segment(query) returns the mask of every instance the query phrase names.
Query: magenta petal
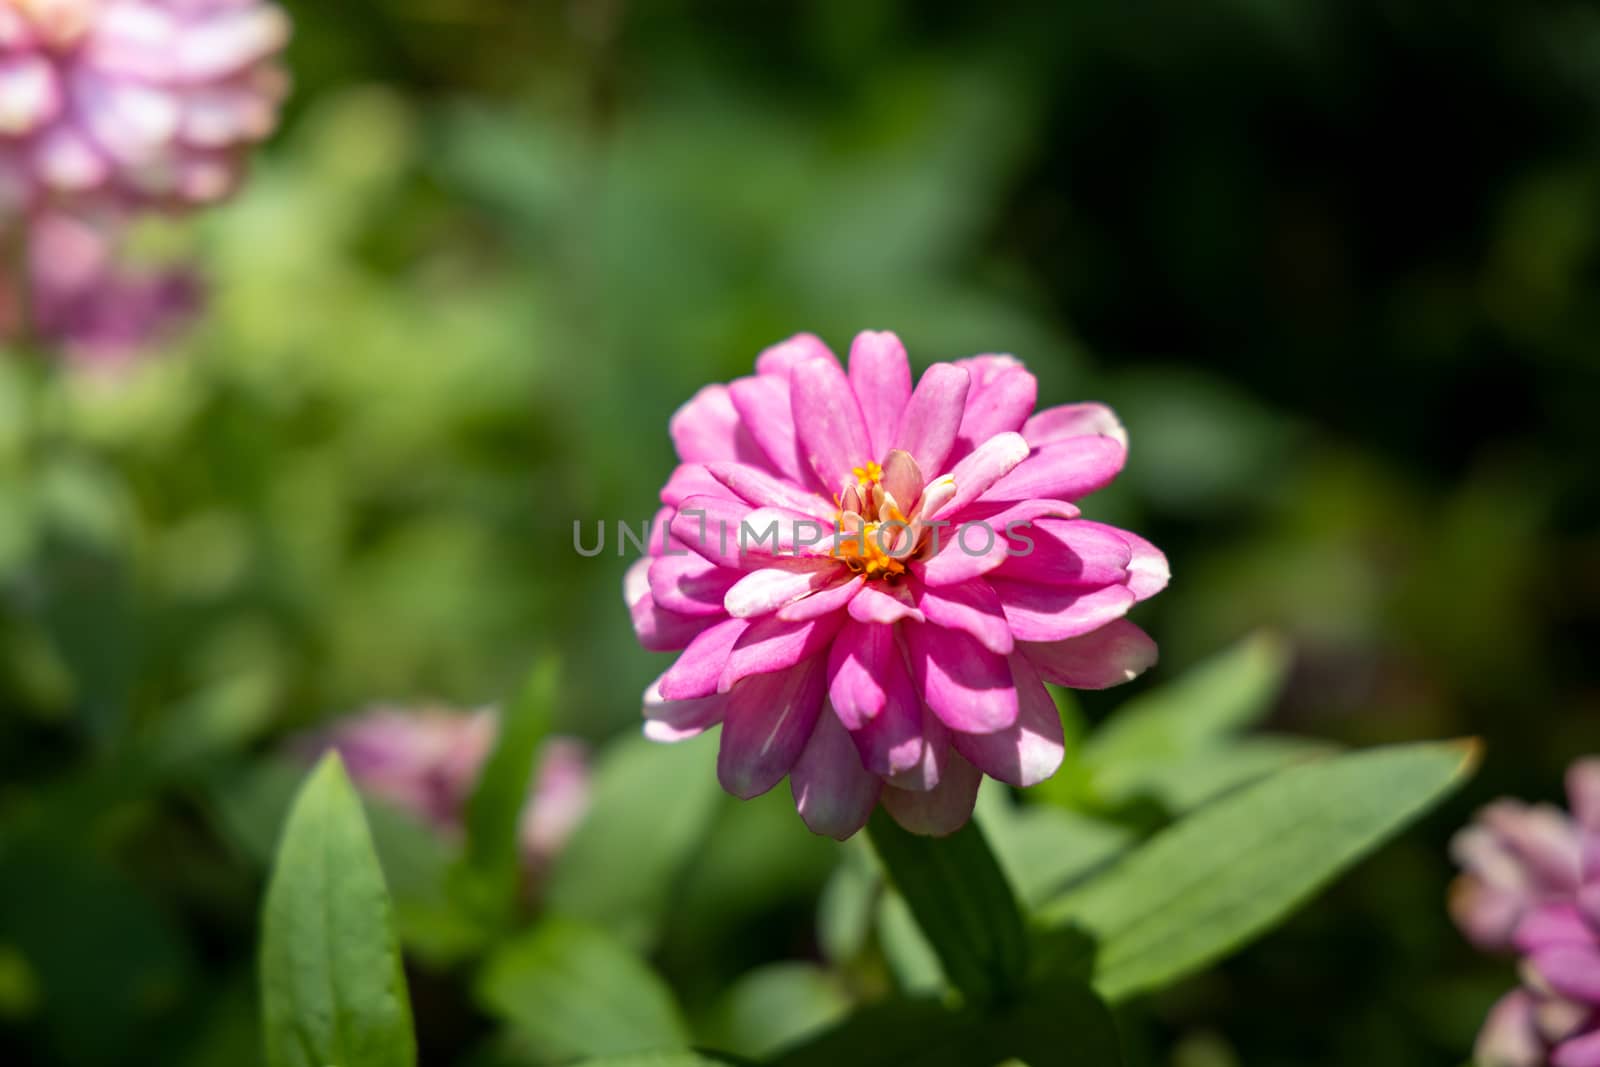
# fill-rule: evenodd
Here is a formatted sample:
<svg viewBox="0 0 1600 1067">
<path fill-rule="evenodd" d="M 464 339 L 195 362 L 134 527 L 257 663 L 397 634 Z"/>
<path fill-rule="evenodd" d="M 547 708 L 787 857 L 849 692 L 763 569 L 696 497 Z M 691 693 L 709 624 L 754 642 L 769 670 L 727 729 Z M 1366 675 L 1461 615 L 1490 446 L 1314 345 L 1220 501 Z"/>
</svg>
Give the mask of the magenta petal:
<svg viewBox="0 0 1600 1067">
<path fill-rule="evenodd" d="M 685 499 L 671 520 L 669 528 L 673 538 L 691 551 L 714 564 L 739 570 L 748 569 L 739 549 L 741 524 L 754 510 L 744 501 L 726 497 L 701 495 Z"/>
<path fill-rule="evenodd" d="M 916 603 L 929 623 L 966 632 L 991 651 L 1001 655 L 1009 655 L 1013 650 L 1014 642 L 998 598 L 990 587 L 980 578 L 935 588 L 920 584 L 915 594 Z"/>
<path fill-rule="evenodd" d="M 1170 580 L 1170 570 L 1167 559 L 1162 552 L 1147 540 L 1131 532 L 1097 523 L 1088 523 L 1088 525 L 1112 532 L 1127 543 L 1131 551 L 1131 559 L 1128 565 L 1128 586 L 1140 602 L 1165 589 Z"/>
<path fill-rule="evenodd" d="M 892 588 L 887 591 L 878 584 L 868 583 L 863 586 L 849 604 L 849 617 L 859 622 L 889 625 L 906 619 L 922 621 L 923 615 L 913 604 L 909 592 L 902 588 Z"/>
<path fill-rule="evenodd" d="M 959 461 L 949 473 L 936 481 L 952 480 L 955 490 L 946 503 L 935 512 L 924 514 L 925 519 L 950 518 L 959 515 L 963 508 L 980 500 L 994 485 L 1028 456 L 1028 446 L 1021 436 L 1012 431 L 996 435 L 981 443 L 976 449 Z"/>
<path fill-rule="evenodd" d="M 1560 1044 L 1551 1052 L 1550 1061 L 1551 1067 L 1600 1067 L 1600 1029 L 1593 1029 Z M 1497 1067 L 1499 1061 L 1485 1060 L 1486 1064 Z M 1538 1061 L 1529 1061 L 1537 1067 Z"/>
<path fill-rule="evenodd" d="M 704 463 L 684 463 L 675 468 L 660 493 L 661 502 L 674 508 L 692 496 L 732 497 L 737 496 L 730 489 L 713 477 Z"/>
<path fill-rule="evenodd" d="M 758 376 L 735 380 L 728 387 L 732 402 L 747 432 L 756 443 L 760 452 L 777 472 L 796 484 L 810 486 L 815 485 L 813 474 L 801 458 L 793 419 L 790 387 L 786 377 Z"/>
<path fill-rule="evenodd" d="M 642 646 L 650 651 L 671 651 L 684 648 L 718 620 L 717 615 L 685 615 L 662 608 L 653 599 L 649 591 L 648 573 L 652 560 L 647 556 L 631 565 L 624 578 L 624 594 L 637 638 Z"/>
<path fill-rule="evenodd" d="M 1077 500 L 1109 485 L 1120 472 L 1126 460 L 1126 447 L 1114 438 L 1085 436 L 1066 439 L 1036 448 L 1028 457 L 994 485 L 990 492 L 992 499 L 1018 500 L 1044 497 L 1068 500 Z"/>
<path fill-rule="evenodd" d="M 904 346 L 893 332 L 864 331 L 855 338 L 849 354 L 848 377 L 865 420 L 872 457 L 880 460 L 893 448 L 895 435 L 911 394 L 911 373 Z"/>
<path fill-rule="evenodd" d="M 882 785 L 881 779 L 864 768 L 849 734 L 825 704 L 808 743 L 790 773 L 791 790 L 797 808 L 806 826 L 815 833 L 841 840 L 847 839 L 864 825 L 876 804 Z"/>
<path fill-rule="evenodd" d="M 846 577 L 834 579 L 834 583 L 779 609 L 777 613 L 778 618 L 793 621 L 809 619 L 845 609 L 857 594 L 866 581 L 861 575 L 850 576 L 845 572 Z"/>
<path fill-rule="evenodd" d="M 1568 771 L 1565 779 L 1571 812 L 1580 826 L 1591 833 L 1600 833 L 1600 758 L 1591 757 L 1575 761 Z"/>
<path fill-rule="evenodd" d="M 1031 446 L 1037 447 L 1071 437 L 1086 436 L 1105 436 L 1117 441 L 1126 449 L 1128 439 L 1126 431 L 1113 411 L 1107 406 L 1097 403 L 1080 403 L 1054 407 L 1039 412 L 1030 417 L 1020 431 Z"/>
<path fill-rule="evenodd" d="M 890 673 L 897 662 L 901 674 L 906 673 L 893 627 L 865 624 L 851 620 L 845 623 L 834 639 L 828 660 L 829 698 L 842 724 L 850 730 L 856 730 L 882 712 L 889 698 L 886 689 L 890 682 Z"/>
<path fill-rule="evenodd" d="M 1156 663 L 1158 654 L 1155 642 L 1136 625 L 1124 619 L 1117 619 L 1085 635 L 1048 643 L 1019 642 L 1018 650 L 1034 664 L 1045 681 L 1075 689 L 1103 689 L 1132 680 Z"/>
<path fill-rule="evenodd" d="M 754 621 L 737 639 L 729 652 L 718 686 L 718 691 L 727 692 L 745 678 L 784 670 L 813 657 L 827 648 L 844 621 L 843 613 L 792 623 L 772 616 Z"/>
<path fill-rule="evenodd" d="M 891 786 L 884 788 L 881 797 L 884 807 L 901 826 L 914 833 L 935 836 L 945 836 L 958 830 L 970 819 L 982 777 L 982 773 L 953 752 L 938 785 L 927 791 L 905 790 Z"/>
<path fill-rule="evenodd" d="M 768 791 L 788 774 L 809 740 L 823 705 L 826 668 L 819 656 L 784 670 L 743 679 L 728 695 L 718 757 L 718 778 L 726 791 L 746 800 Z"/>
<path fill-rule="evenodd" d="M 765 376 L 773 376 L 786 381 L 794 366 L 811 359 L 822 358 L 838 362 L 830 348 L 816 335 L 809 333 L 799 333 L 762 351 L 758 356 L 755 363 L 758 374 Z"/>
<path fill-rule="evenodd" d="M 920 792 L 935 788 L 955 753 L 950 740 L 951 732 L 926 704 L 920 704 L 916 710 L 916 718 L 909 718 L 900 728 L 901 735 L 917 736 L 921 743 L 913 747 L 909 742 L 903 744 L 894 763 L 896 770 L 885 771 L 864 756 L 868 766 L 884 776 L 887 783 L 899 789 Z M 878 728 L 889 716 L 882 716 L 856 735 L 859 747 L 865 753 L 873 750 L 867 748 L 865 734 Z"/>
<path fill-rule="evenodd" d="M 1017 695 L 1006 659 L 986 649 L 967 634 L 923 623 L 907 622 L 904 627 L 912 675 L 926 703 L 951 730 L 982 733 L 1008 728 L 1015 722 L 1018 714 Z"/>
<path fill-rule="evenodd" d="M 1559 995 L 1588 1004 L 1600 1005 L 1600 951 L 1592 946 L 1559 945 L 1534 953 L 1527 961 L 1532 971 Z"/>
<path fill-rule="evenodd" d="M 1096 587 L 1115 584 L 1128 584 L 1133 552 L 1127 540 L 1115 529 L 1084 521 L 1043 518 L 1029 525 L 1030 551 L 1009 555 L 995 572 L 995 576 L 1039 584 Z"/>
<path fill-rule="evenodd" d="M 832 579 L 836 565 L 819 561 L 812 569 L 764 568 L 748 572 L 727 590 L 722 606 L 728 615 L 738 618 L 751 618 L 771 614 L 827 585 Z"/>
<path fill-rule="evenodd" d="M 1014 637 L 1019 641 L 1053 642 L 1090 633 L 1123 616 L 1136 601 L 1135 595 L 1125 586 L 1109 586 L 1099 589 L 1087 590 L 1039 585 L 991 577 L 989 583 L 999 597 Z"/>
<path fill-rule="evenodd" d="M 1586 946 L 1592 948 L 1600 947 L 1600 938 L 1577 907 L 1569 902 L 1546 904 L 1535 908 L 1523 917 L 1516 927 L 1513 937 L 1513 944 L 1520 952 L 1533 954 L 1552 947 L 1564 945 Z"/>
<path fill-rule="evenodd" d="M 1008 356 L 980 356 L 960 361 L 972 375 L 972 386 L 968 394 L 958 435 L 955 455 L 959 457 L 975 449 L 998 434 L 1021 430 L 1032 412 L 1037 398 L 1037 380 L 1017 360 Z"/>
<path fill-rule="evenodd" d="M 1064 732 L 1056 704 L 1036 672 L 1023 656 L 1014 655 L 1009 658 L 1018 700 L 1018 718 L 1010 728 L 988 733 L 979 734 L 951 731 L 951 741 L 962 756 L 989 776 L 1018 787 L 1029 787 L 1051 777 L 1060 768 L 1065 752 Z"/>
<path fill-rule="evenodd" d="M 746 620 L 726 619 L 707 628 L 692 640 L 674 663 L 659 679 L 658 690 L 664 700 L 687 700 L 710 696 L 718 692 L 718 684 L 735 643 L 750 625 Z"/>
<path fill-rule="evenodd" d="M 874 459 L 862 413 L 844 371 L 832 360 L 812 359 L 794 366 L 790 382 L 793 417 L 802 454 L 825 487 L 838 487 L 854 477 L 852 471 Z"/>
<path fill-rule="evenodd" d="M 720 461 L 703 465 L 707 478 L 755 507 L 775 506 L 800 514 L 820 519 L 832 527 L 836 511 L 834 506 L 815 492 L 749 464 Z"/>
<path fill-rule="evenodd" d="M 739 572 L 720 567 L 695 554 L 659 556 L 650 561 L 648 572 L 649 593 L 658 607 L 685 615 L 724 615 L 723 599 L 728 590 L 739 578 Z"/>
<path fill-rule="evenodd" d="M 932 558 L 911 564 L 913 573 L 929 586 L 945 586 L 1000 572 L 1011 558 L 1033 554 L 1037 549 L 1035 524 L 1045 518 L 1060 518 L 1076 514 L 1074 506 L 1056 501 L 1039 500 L 1022 502 L 1000 510 L 986 504 L 967 508 L 947 525 L 941 519 L 929 537 L 929 548 L 938 550 Z"/>
<path fill-rule="evenodd" d="M 644 733 L 649 739 L 661 742 L 673 742 L 693 737 L 722 721 L 727 699 L 725 695 L 715 695 L 691 700 L 667 701 L 660 696 L 660 678 L 646 690 L 643 701 L 643 713 L 646 719 Z"/>
<path fill-rule="evenodd" d="M 941 363 L 932 366 L 922 375 L 905 409 L 895 436 L 895 447 L 908 452 L 915 460 L 923 475 L 929 479 L 943 471 L 956 440 L 970 385 L 970 375 L 963 367 Z"/>
<path fill-rule="evenodd" d="M 680 460 L 685 463 L 701 463 L 714 460 L 735 460 L 760 463 L 764 457 L 754 438 L 746 432 L 732 401 L 728 385 L 714 384 L 702 388 L 671 417 L 669 431 Z"/>
</svg>

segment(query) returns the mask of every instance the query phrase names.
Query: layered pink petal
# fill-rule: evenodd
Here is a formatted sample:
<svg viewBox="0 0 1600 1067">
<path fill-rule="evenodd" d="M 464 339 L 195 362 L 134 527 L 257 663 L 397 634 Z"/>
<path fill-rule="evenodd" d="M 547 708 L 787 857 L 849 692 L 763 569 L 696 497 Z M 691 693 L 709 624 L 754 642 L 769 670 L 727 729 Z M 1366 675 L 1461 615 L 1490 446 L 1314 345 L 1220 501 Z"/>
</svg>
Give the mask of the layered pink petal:
<svg viewBox="0 0 1600 1067">
<path fill-rule="evenodd" d="M 1080 403 L 1053 407 L 1032 415 L 1020 430 L 1031 446 L 1037 447 L 1073 437 L 1086 436 L 1102 436 L 1112 438 L 1126 448 L 1128 440 L 1126 431 L 1113 411 L 1107 406 L 1097 403 Z"/>
<path fill-rule="evenodd" d="M 1018 642 L 1018 651 L 1034 664 L 1045 681 L 1076 689 L 1103 689 L 1129 681 L 1153 666 L 1157 659 L 1157 645 L 1143 630 L 1125 619 L 1117 619 L 1096 630 L 1080 636 L 1048 643 Z"/>
<path fill-rule="evenodd" d="M 959 461 L 940 481 L 947 479 L 954 485 L 954 492 L 938 511 L 924 513 L 924 519 L 958 518 L 964 508 L 979 501 L 991 487 L 1026 458 L 1029 451 L 1027 444 L 1019 434 L 1007 432 L 988 439 Z"/>
<path fill-rule="evenodd" d="M 738 495 L 713 477 L 704 463 L 681 463 L 672 473 L 660 493 L 661 502 L 671 507 L 678 507 L 687 499 L 697 496 L 706 496 L 730 499 L 736 499 Z"/>
<path fill-rule="evenodd" d="M 790 382 L 793 416 L 802 454 L 824 486 L 837 487 L 854 478 L 852 471 L 874 459 L 864 419 L 848 379 L 835 360 L 813 359 L 797 364 L 791 372 Z"/>
<path fill-rule="evenodd" d="M 1028 532 L 1032 545 L 1029 551 L 1010 554 L 996 569 L 995 576 L 1045 585 L 1092 587 L 1129 583 L 1133 552 L 1127 540 L 1114 529 L 1083 521 L 1042 518 L 1032 524 Z"/>
<path fill-rule="evenodd" d="M 1014 642 L 998 597 L 982 579 L 972 579 L 968 581 L 936 588 L 920 584 L 914 595 L 917 606 L 929 623 L 966 632 L 986 648 L 1000 655 L 1012 653 Z"/>
<path fill-rule="evenodd" d="M 1550 1058 L 1550 1067 L 1600 1067 L 1600 1029 L 1588 1031 L 1569 1040 L 1564 1041 L 1552 1051 Z M 1496 1064 L 1498 1061 L 1488 1060 L 1485 1064 Z"/>
<path fill-rule="evenodd" d="M 1580 1001 L 1587 1004 L 1600 1005 L 1600 951 L 1592 946 L 1559 945 L 1534 953 L 1528 960 L 1529 969 L 1550 989 L 1561 996 Z"/>
<path fill-rule="evenodd" d="M 1135 595 L 1125 586 L 1109 586 L 1098 589 L 1081 590 L 1068 587 L 1053 587 L 992 577 L 988 582 L 999 597 L 1014 637 L 1020 641 L 1053 642 L 1089 633 L 1123 616 L 1136 601 Z"/>
<path fill-rule="evenodd" d="M 1018 711 L 1017 694 L 1006 658 L 991 652 L 963 632 L 910 621 L 903 626 L 913 678 L 926 703 L 951 730 L 981 733 L 1007 728 L 1016 721 Z"/>
<path fill-rule="evenodd" d="M 864 331 L 855 338 L 849 354 L 848 377 L 861 409 L 868 435 L 870 456 L 881 459 L 894 447 L 896 432 L 911 395 L 911 373 L 905 349 L 897 336 L 891 332 Z"/>
<path fill-rule="evenodd" d="M 997 435 L 1021 430 L 1032 411 L 1037 398 L 1037 380 L 1014 357 L 989 355 L 957 361 L 971 373 L 972 386 L 968 394 L 954 452 L 957 458 L 972 451 Z"/>
<path fill-rule="evenodd" d="M 718 691 L 727 692 L 747 677 L 786 670 L 825 651 L 845 620 L 842 612 L 813 619 L 795 622 L 770 616 L 754 621 L 738 637 L 731 647 L 718 684 Z"/>
<path fill-rule="evenodd" d="M 1126 447 L 1117 440 L 1109 437 L 1086 436 L 1069 438 L 1035 448 L 1030 455 L 993 486 L 989 495 L 995 499 L 1018 500 L 1042 497 L 1076 501 L 1109 485 L 1120 472 L 1126 460 Z"/>
<path fill-rule="evenodd" d="M 715 695 L 691 700 L 669 701 L 661 697 L 659 677 L 646 691 L 643 701 L 643 713 L 646 719 L 644 731 L 646 737 L 659 742 L 674 742 L 696 736 L 722 721 L 727 699 L 726 695 Z"/>
<path fill-rule="evenodd" d="M 732 401 L 728 385 L 715 384 L 704 387 L 674 413 L 669 423 L 669 431 L 680 460 L 684 463 L 702 463 L 715 460 L 759 461 L 762 455 L 753 438 L 746 432 Z"/>
<path fill-rule="evenodd" d="M 810 569 L 764 568 L 748 572 L 727 590 L 723 603 L 728 615 L 738 618 L 752 618 L 770 614 L 827 586 L 833 579 L 837 566 L 829 562 L 818 561 Z"/>
<path fill-rule="evenodd" d="M 794 366 L 811 359 L 820 358 L 837 362 L 832 350 L 816 335 L 809 333 L 799 333 L 762 351 L 755 361 L 757 373 L 763 376 L 771 376 L 786 382 Z"/>
<path fill-rule="evenodd" d="M 729 462 L 713 462 L 705 465 L 706 477 L 756 508 L 773 506 L 821 520 L 832 526 L 836 507 L 811 490 L 802 488 L 786 477 L 776 476 L 754 465 Z"/>
<path fill-rule="evenodd" d="M 745 678 L 728 695 L 718 756 L 718 777 L 725 791 L 746 800 L 768 791 L 788 774 L 813 734 L 824 700 L 826 670 L 820 656 L 777 672 Z"/>
<path fill-rule="evenodd" d="M 923 617 L 912 601 L 909 592 L 902 587 L 890 587 L 887 591 L 873 582 L 863 586 L 849 604 L 848 615 L 858 622 L 888 625 L 907 619 L 921 621 Z"/>
<path fill-rule="evenodd" d="M 624 593 L 637 639 L 644 648 L 650 651 L 672 651 L 686 648 L 702 633 L 717 622 L 718 617 L 711 615 L 687 615 L 661 608 L 650 595 L 648 573 L 652 562 L 647 556 L 632 564 L 624 577 Z"/>
<path fill-rule="evenodd" d="M 716 565 L 695 554 L 664 555 L 648 561 L 648 593 L 657 607 L 685 615 L 726 615 L 723 604 L 725 595 L 739 577 L 739 573 Z"/>
<path fill-rule="evenodd" d="M 689 700 L 710 696 L 718 692 L 718 685 L 735 644 L 751 624 L 745 620 L 726 619 L 706 629 L 692 640 L 674 663 L 661 677 L 658 683 L 659 692 L 664 700 Z"/>
<path fill-rule="evenodd" d="M 882 780 L 864 768 L 849 734 L 825 704 L 808 743 L 790 773 L 791 790 L 797 808 L 807 827 L 816 833 L 844 841 L 865 824 L 877 802 L 882 786 Z"/>
<path fill-rule="evenodd" d="M 1009 659 L 1018 698 L 1018 717 L 1010 728 L 983 734 L 952 732 L 950 736 L 957 751 L 968 761 L 989 776 L 1018 787 L 1029 787 L 1050 777 L 1060 768 L 1065 752 L 1064 732 L 1058 709 L 1039 676 L 1025 657 L 1013 655 Z"/>
<path fill-rule="evenodd" d="M 945 469 L 959 430 L 970 385 L 970 376 L 964 368 L 951 364 L 935 364 L 922 374 L 901 418 L 895 437 L 895 447 L 909 452 L 926 478 L 931 478 Z"/>
<path fill-rule="evenodd" d="M 961 828 L 971 817 L 982 775 L 978 770 L 957 754 L 951 753 L 947 766 L 937 785 L 927 791 L 915 791 L 886 786 L 881 795 L 883 805 L 901 826 L 914 833 L 935 836 L 945 836 Z"/>
<path fill-rule="evenodd" d="M 779 609 L 776 616 L 782 619 L 796 621 L 814 618 L 837 611 L 845 610 L 865 584 L 865 578 L 858 575 L 850 576 L 847 571 L 844 576 L 834 578 L 833 583 Z"/>
<path fill-rule="evenodd" d="M 799 486 L 817 487 L 814 476 L 801 457 L 793 418 L 790 386 L 786 374 L 782 377 L 766 375 L 738 379 L 728 386 L 730 397 L 745 430 L 756 443 L 760 452 L 775 471 Z"/>
</svg>

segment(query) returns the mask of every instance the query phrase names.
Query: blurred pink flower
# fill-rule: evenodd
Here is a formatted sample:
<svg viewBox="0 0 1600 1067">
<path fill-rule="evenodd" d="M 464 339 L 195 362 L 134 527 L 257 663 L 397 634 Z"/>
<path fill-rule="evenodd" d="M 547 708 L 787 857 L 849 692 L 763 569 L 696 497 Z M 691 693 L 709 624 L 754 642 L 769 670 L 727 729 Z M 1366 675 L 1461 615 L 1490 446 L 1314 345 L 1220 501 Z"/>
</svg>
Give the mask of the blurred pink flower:
<svg viewBox="0 0 1600 1067">
<path fill-rule="evenodd" d="M 799 813 L 813 831 L 843 839 L 860 829 L 879 800 L 903 826 L 920 833 L 948 834 L 968 821 L 983 773 L 1021 787 L 1053 775 L 1064 753 L 1061 719 L 1043 682 L 1095 689 L 1128 681 L 1156 660 L 1151 639 L 1122 616 L 1169 580 L 1166 558 L 1142 537 L 1082 518 L 1072 502 L 1109 484 L 1124 465 L 1127 436 L 1110 409 L 1091 403 L 1034 411 L 1036 380 L 1012 357 L 989 355 L 931 366 L 914 389 L 905 349 L 893 333 L 864 332 L 854 340 L 846 370 L 819 339 L 803 334 L 761 353 L 753 376 L 705 387 L 676 413 L 669 428 L 681 463 L 664 487 L 647 557 L 629 569 L 624 586 L 637 634 L 647 649 L 683 651 L 645 694 L 646 735 L 669 742 L 722 725 L 718 770 L 724 789 L 745 799 L 766 792 L 788 775 Z"/>
<path fill-rule="evenodd" d="M 1479 1036 L 1475 1060 L 1486 1067 L 1600 1067 L 1600 758 L 1576 762 L 1566 777 L 1572 815 L 1550 806 L 1532 807 L 1504 799 L 1489 806 L 1453 842 L 1453 852 L 1465 871 L 1452 889 L 1451 913 L 1467 937 L 1482 948 L 1517 952 L 1521 957 L 1522 986 L 1497 1002 Z"/>
<path fill-rule="evenodd" d="M 198 312 L 202 297 L 199 279 L 190 270 L 169 268 L 137 273 L 121 263 L 113 227 L 98 225 L 58 212 L 45 212 L 30 219 L 26 292 L 19 291 L 16 273 L 0 269 L 0 337 L 15 340 L 23 331 L 23 315 L 32 340 L 46 342 L 76 364 L 109 367 L 127 362 L 178 329 Z"/>
<path fill-rule="evenodd" d="M 451 836 L 460 833 L 466 804 L 498 733 L 498 716 L 492 708 L 467 713 L 444 709 L 409 710 L 380 708 L 336 722 L 331 729 L 300 740 L 295 747 L 309 758 L 331 748 L 339 752 L 353 781 L 362 791 L 408 813 Z M 587 749 L 580 741 L 555 736 L 545 741 L 520 821 L 519 835 L 524 863 L 532 872 L 542 871 L 557 854 L 588 808 L 589 782 Z"/>
<path fill-rule="evenodd" d="M 269 0 L 7 0 L 0 4 L 0 219 L 62 204 L 129 205 L 180 207 L 212 202 L 231 192 L 241 176 L 247 148 L 273 131 L 288 78 L 276 59 L 290 36 L 287 15 Z"/>
</svg>

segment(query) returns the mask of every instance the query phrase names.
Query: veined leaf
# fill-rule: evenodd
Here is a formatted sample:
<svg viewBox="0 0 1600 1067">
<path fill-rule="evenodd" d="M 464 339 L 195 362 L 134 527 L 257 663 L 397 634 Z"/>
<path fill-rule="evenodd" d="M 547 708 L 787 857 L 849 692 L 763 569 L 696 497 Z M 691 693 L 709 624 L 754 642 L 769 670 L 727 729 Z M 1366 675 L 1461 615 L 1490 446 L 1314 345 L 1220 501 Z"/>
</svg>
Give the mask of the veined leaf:
<svg viewBox="0 0 1600 1067">
<path fill-rule="evenodd" d="M 409 1067 L 417 1060 L 410 1008 L 389 899 L 362 808 L 336 753 L 326 755 L 304 785 L 289 814 L 266 898 L 261 963 L 265 1049 L 268 1067 Z"/>
<path fill-rule="evenodd" d="M 1178 758 L 1256 722 L 1268 710 L 1286 678 L 1290 660 L 1286 644 L 1275 636 L 1259 633 L 1189 670 L 1181 677 L 1128 701 L 1085 743 L 1081 759 L 1094 770 L 1097 788 L 1115 787 L 1117 774 L 1125 768 L 1137 769 L 1151 760 Z"/>
<path fill-rule="evenodd" d="M 549 919 L 502 947 L 487 962 L 477 982 L 478 997 L 488 1011 L 509 1023 L 551 1057 L 595 1056 L 681 1048 L 689 1044 L 689 1033 L 668 987 L 635 953 L 602 929 L 575 922 Z"/>
<path fill-rule="evenodd" d="M 1340 756 L 1293 768 L 1216 802 L 1163 831 L 1104 874 L 1046 909 L 1046 919 L 1079 927 L 1096 943 L 1095 986 L 1108 999 L 1116 1000 L 1163 985 L 1208 965 L 1271 927 L 1326 884 L 1458 787 L 1475 768 L 1479 748 L 1474 741 L 1393 746 Z"/>
</svg>

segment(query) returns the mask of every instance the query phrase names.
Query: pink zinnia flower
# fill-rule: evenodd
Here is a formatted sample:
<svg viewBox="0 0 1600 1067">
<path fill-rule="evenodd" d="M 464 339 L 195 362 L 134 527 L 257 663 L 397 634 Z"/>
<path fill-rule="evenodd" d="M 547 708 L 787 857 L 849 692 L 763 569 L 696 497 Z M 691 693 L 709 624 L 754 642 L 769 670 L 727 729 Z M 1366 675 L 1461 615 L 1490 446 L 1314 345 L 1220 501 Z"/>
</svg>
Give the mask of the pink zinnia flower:
<svg viewBox="0 0 1600 1067">
<path fill-rule="evenodd" d="M 500 728 L 493 708 L 464 713 L 446 709 L 410 710 L 382 707 L 339 721 L 331 729 L 298 741 L 295 748 L 311 758 L 330 748 L 339 752 L 356 787 L 452 836 L 460 833 L 466 805 Z M 554 736 L 543 744 L 519 825 L 519 840 L 525 868 L 536 874 L 548 866 L 587 811 L 590 781 L 587 749 L 579 740 Z"/>
<path fill-rule="evenodd" d="M 36 215 L 29 223 L 28 268 L 23 278 L 0 262 L 0 339 L 16 340 L 26 331 L 29 340 L 48 343 L 76 364 L 101 367 L 122 365 L 173 333 L 200 310 L 201 286 L 194 273 L 181 267 L 134 271 L 121 261 L 116 228 L 53 211 Z"/>
<path fill-rule="evenodd" d="M 273 131 L 288 77 L 275 60 L 290 34 L 287 16 L 267 0 L 8 0 L 0 5 L 0 216 L 30 212 L 50 203 L 103 203 L 180 206 L 211 202 L 231 192 L 240 177 L 246 149 Z"/>
<path fill-rule="evenodd" d="M 1124 464 L 1127 437 L 1111 410 L 1091 403 L 1034 412 L 1036 380 L 1012 357 L 990 355 L 931 366 L 914 388 L 905 350 L 894 334 L 866 332 L 855 338 L 847 371 L 819 339 L 803 334 L 760 354 L 754 376 L 703 389 L 672 417 L 671 434 L 681 463 L 664 488 L 649 551 L 626 575 L 625 593 L 639 638 L 648 649 L 683 651 L 645 695 L 646 735 L 670 742 L 722 724 L 718 773 L 725 790 L 748 799 L 789 778 L 799 813 L 813 831 L 843 839 L 861 827 L 878 801 L 908 830 L 950 833 L 968 821 L 983 773 L 1020 787 L 1053 775 L 1065 752 L 1058 711 L 1043 682 L 1095 689 L 1130 680 L 1156 660 L 1151 638 L 1122 618 L 1132 605 L 1164 588 L 1169 576 L 1164 555 L 1139 536 L 1081 518 L 1074 501 L 1109 484 Z"/>
<path fill-rule="evenodd" d="M 1478 1038 L 1474 1059 L 1485 1067 L 1600 1067 L 1600 759 L 1575 763 L 1567 779 L 1572 816 L 1551 806 L 1531 807 L 1503 799 L 1483 810 L 1475 824 L 1459 833 L 1452 848 L 1465 870 L 1452 891 L 1451 910 L 1463 932 L 1480 947 L 1520 953 L 1522 986 L 1502 998 L 1491 1011 Z"/>
</svg>

